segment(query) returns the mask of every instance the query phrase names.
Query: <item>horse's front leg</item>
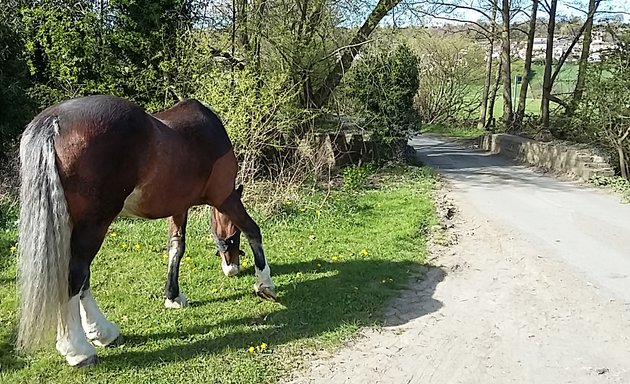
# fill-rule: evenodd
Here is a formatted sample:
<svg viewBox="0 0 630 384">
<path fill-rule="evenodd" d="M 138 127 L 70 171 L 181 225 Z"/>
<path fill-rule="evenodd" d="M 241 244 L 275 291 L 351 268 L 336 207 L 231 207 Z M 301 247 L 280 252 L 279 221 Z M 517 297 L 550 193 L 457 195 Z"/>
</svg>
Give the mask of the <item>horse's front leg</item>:
<svg viewBox="0 0 630 384">
<path fill-rule="evenodd" d="M 167 277 L 165 287 L 165 308 L 181 308 L 187 305 L 186 297 L 180 291 L 178 281 L 180 263 L 185 250 L 185 237 L 187 218 L 187 212 L 183 214 L 173 216 L 168 219 L 169 227 L 168 256 L 169 254 Z"/>
<path fill-rule="evenodd" d="M 274 285 L 271 278 L 270 269 L 267 263 L 263 246 L 261 232 L 259 227 L 249 215 L 246 211 L 236 191 L 229 196 L 221 206 L 217 209 L 231 220 L 233 224 L 237 226 L 247 238 L 254 256 L 255 270 L 257 281 L 254 285 L 254 289 L 257 295 L 264 299 L 275 301 L 277 298 Z"/>
</svg>

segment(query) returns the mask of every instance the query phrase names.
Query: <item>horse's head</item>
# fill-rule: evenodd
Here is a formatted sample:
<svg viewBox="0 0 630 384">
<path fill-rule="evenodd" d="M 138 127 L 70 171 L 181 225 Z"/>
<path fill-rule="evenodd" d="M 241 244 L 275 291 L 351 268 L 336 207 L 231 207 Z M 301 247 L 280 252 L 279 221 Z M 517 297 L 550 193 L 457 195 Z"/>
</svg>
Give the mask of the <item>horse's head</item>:
<svg viewBox="0 0 630 384">
<path fill-rule="evenodd" d="M 217 210 L 213 208 L 211 219 L 212 235 L 218 248 L 217 255 L 221 257 L 222 261 L 222 270 L 226 276 L 234 276 L 239 273 L 240 263 L 240 256 L 245 254 L 240 248 L 240 240 L 241 230 L 237 227 L 232 222 L 228 217 Z M 243 186 L 241 185 L 235 190 L 239 198 L 242 194 Z"/>
</svg>

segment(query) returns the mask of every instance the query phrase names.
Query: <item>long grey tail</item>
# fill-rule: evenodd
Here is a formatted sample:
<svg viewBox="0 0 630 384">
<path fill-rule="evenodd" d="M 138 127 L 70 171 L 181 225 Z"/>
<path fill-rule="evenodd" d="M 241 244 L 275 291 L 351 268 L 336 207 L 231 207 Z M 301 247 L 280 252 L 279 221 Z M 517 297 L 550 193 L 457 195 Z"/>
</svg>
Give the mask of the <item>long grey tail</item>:
<svg viewBox="0 0 630 384">
<path fill-rule="evenodd" d="M 59 134 L 59 124 L 56 117 L 49 116 L 34 119 L 27 127 L 20 142 L 21 182 L 20 197 L 18 282 L 20 298 L 19 327 L 16 347 L 17 351 L 27 351 L 39 345 L 53 335 L 59 325 L 65 325 L 69 298 L 68 280 L 70 257 L 70 241 L 72 228 L 65 196 L 56 165 L 56 155 L 54 147 L 54 137 Z"/>
</svg>

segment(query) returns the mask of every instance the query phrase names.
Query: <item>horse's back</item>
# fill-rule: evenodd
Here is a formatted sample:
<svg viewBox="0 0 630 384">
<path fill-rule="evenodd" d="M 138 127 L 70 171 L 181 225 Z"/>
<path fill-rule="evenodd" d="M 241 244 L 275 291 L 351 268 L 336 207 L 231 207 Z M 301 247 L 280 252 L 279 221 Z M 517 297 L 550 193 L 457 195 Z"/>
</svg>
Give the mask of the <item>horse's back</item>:
<svg viewBox="0 0 630 384">
<path fill-rule="evenodd" d="M 222 156 L 233 148 L 225 128 L 221 120 L 213 110 L 197 100 L 191 99 L 186 99 L 181 101 L 171 108 L 152 115 L 170 128 L 178 132 L 185 137 L 190 139 L 190 145 L 202 145 L 210 156 L 216 159 Z"/>
<path fill-rule="evenodd" d="M 231 143 L 222 122 L 214 112 L 197 100 L 185 100 L 167 110 L 151 115 L 132 102 L 116 97 L 98 95 L 65 101 L 48 108 L 37 116 L 33 121 L 55 118 L 59 133 L 54 140 L 57 157 L 57 166 L 68 202 L 71 215 L 74 221 L 96 216 L 113 217 L 121 213 L 148 218 L 165 217 L 185 212 L 190 206 L 206 203 L 215 204 L 222 201 L 233 191 L 237 167 Z"/>
</svg>

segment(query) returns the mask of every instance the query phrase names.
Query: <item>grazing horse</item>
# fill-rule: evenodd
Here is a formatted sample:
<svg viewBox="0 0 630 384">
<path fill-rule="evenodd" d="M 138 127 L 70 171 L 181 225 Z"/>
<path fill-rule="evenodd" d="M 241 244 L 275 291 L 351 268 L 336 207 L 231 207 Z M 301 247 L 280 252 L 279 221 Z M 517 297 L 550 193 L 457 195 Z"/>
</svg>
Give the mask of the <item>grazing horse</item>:
<svg viewBox="0 0 630 384">
<path fill-rule="evenodd" d="M 37 345 L 53 332 L 57 331 L 56 347 L 71 366 L 92 366 L 98 361 L 95 346 L 115 345 L 120 336 L 120 330 L 101 313 L 90 290 L 90 265 L 101 246 L 110 224 L 119 215 L 151 219 L 169 217 L 169 261 L 165 293 L 166 307 L 179 307 L 187 304 L 184 295 L 179 292 L 178 279 L 179 264 L 184 252 L 187 211 L 191 206 L 205 204 L 212 205 L 212 228 L 225 275 L 235 275 L 239 270 L 239 238 L 242 230 L 248 240 L 254 254 L 256 275 L 255 292 L 265 299 L 275 300 L 276 296 L 263 248 L 260 229 L 247 213 L 241 201 L 242 186 L 235 189 L 237 162 L 225 128 L 215 113 L 198 101 L 184 100 L 167 110 L 151 115 L 132 102 L 109 96 L 89 96 L 59 103 L 44 110 L 27 126 L 20 143 L 21 176 L 18 281 L 20 293 L 20 318 L 16 349 L 25 351 Z"/>
</svg>

